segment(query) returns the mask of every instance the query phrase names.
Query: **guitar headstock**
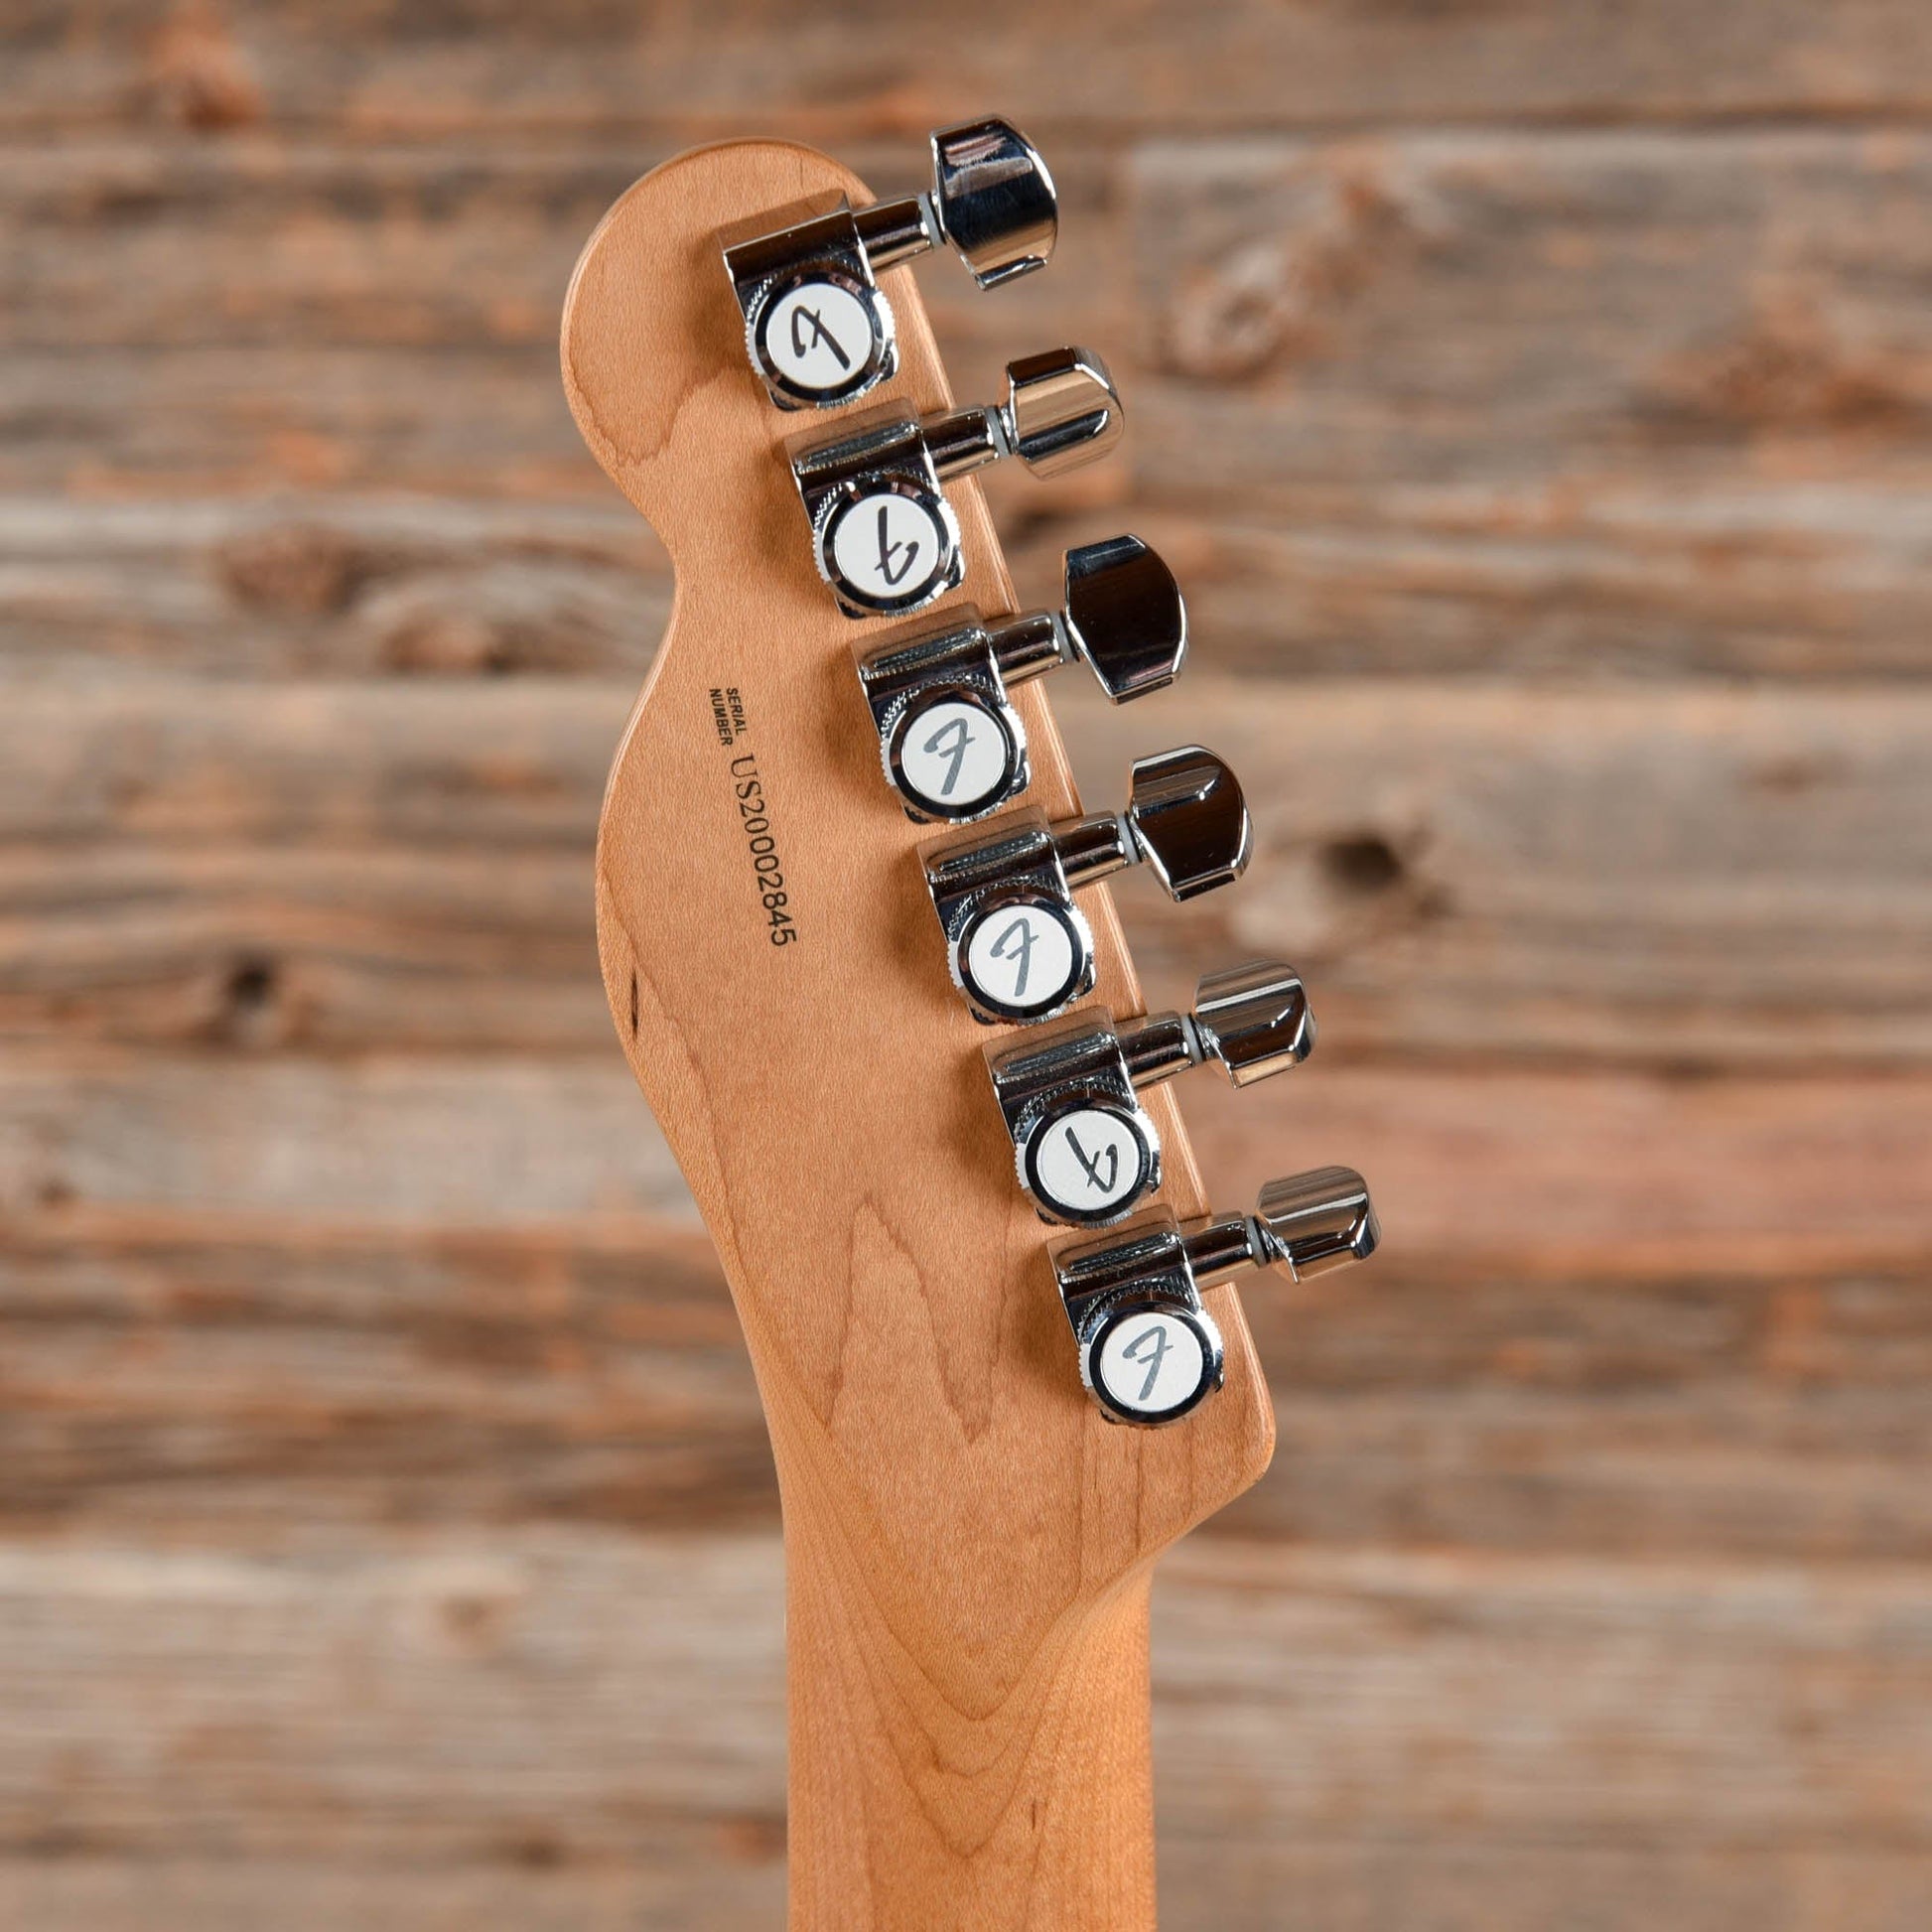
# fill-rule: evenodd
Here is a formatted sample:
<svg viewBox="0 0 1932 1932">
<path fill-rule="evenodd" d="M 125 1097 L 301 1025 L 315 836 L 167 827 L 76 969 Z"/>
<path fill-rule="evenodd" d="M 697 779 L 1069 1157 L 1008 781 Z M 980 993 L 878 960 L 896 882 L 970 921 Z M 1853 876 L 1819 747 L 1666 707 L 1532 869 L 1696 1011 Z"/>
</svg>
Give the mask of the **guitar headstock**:
<svg viewBox="0 0 1932 1932">
<path fill-rule="evenodd" d="M 834 161 L 790 144 L 746 141 L 685 154 L 635 185 L 586 246 L 565 311 L 562 362 L 571 406 L 592 451 L 665 543 L 677 575 L 673 617 L 610 776 L 597 864 L 600 956 L 621 1038 L 718 1244 L 749 1341 L 774 1445 L 790 1544 L 809 1546 L 870 1622 L 928 1657 L 949 1644 L 971 1684 L 997 1682 L 1262 1473 L 1274 1444 L 1266 1390 L 1229 1275 L 1237 1263 L 1297 1260 L 1263 1215 L 1229 1217 L 1193 1284 L 1222 1371 L 1173 1428 L 1123 1427 L 1087 1394 L 1071 1314 L 1098 1278 L 1091 1258 L 1053 1265 L 1063 1239 L 1016 1183 L 1016 1141 L 985 1055 L 1058 1033 L 977 1020 L 955 984 L 1020 954 L 1076 1027 L 1144 1011 L 1103 873 L 1144 861 L 1179 896 L 1233 876 L 1247 856 L 1246 813 L 1231 773 L 1196 747 L 1141 761 L 1119 808 L 1084 815 L 1036 671 L 1084 655 L 1116 697 L 1158 690 L 1178 670 L 1185 626 L 1166 566 L 1131 538 L 1070 554 L 1064 610 L 1016 620 L 1014 592 L 971 468 L 1008 455 L 1051 471 L 1115 437 L 1121 406 L 1097 357 L 1063 350 L 1015 362 L 1008 395 L 978 409 L 955 409 L 907 258 L 945 240 L 993 284 L 1050 249 L 1052 223 L 1024 149 L 990 123 L 936 139 L 934 196 L 884 206 Z M 1216 1055 L 1239 1076 L 1299 1059 L 1309 1036 L 1299 984 L 1279 970 L 1204 999 L 1156 1042 L 1126 1025 L 1108 1035 L 1135 1080 Z M 1125 1102 L 1158 1139 L 1158 1186 L 1124 1236 L 1079 1235 L 1105 1254 L 1198 1222 L 1208 1208 L 1170 1089 L 1146 1083 Z M 1335 1197 L 1290 1205 L 1303 1262 L 1363 1251 L 1373 1236 L 1364 1198 L 1352 1224 Z M 809 302 L 785 276 L 803 230 L 825 268 Z M 1042 919 L 1000 950 L 986 912 L 1018 906 Z M 906 692 L 957 708 L 924 712 L 917 748 L 905 740 Z M 984 768 L 966 755 L 987 720 L 997 728 Z M 956 917 L 934 909 L 946 880 L 965 894 Z M 1185 736 L 1155 704 L 1152 743 Z M 809 407 L 820 375 L 835 406 Z"/>
</svg>

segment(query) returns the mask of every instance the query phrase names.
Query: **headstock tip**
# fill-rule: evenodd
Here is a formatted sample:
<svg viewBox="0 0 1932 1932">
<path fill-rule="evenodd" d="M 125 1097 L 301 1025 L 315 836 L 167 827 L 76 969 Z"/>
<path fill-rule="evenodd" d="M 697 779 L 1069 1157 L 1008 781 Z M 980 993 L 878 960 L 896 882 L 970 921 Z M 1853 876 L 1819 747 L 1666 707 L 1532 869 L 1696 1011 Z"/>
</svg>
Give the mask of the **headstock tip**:
<svg viewBox="0 0 1932 1932">
<path fill-rule="evenodd" d="M 676 441 L 694 398 L 724 384 L 724 407 L 704 410 L 706 435 L 716 435 L 722 415 L 735 435 L 762 457 L 770 441 L 770 408 L 744 354 L 744 327 L 722 259 L 720 238 L 765 212 L 811 201 L 870 198 L 864 182 L 831 158 L 798 143 L 744 139 L 688 150 L 650 171 L 619 197 L 587 240 L 573 271 L 563 309 L 559 353 L 566 396 L 579 429 L 602 467 L 668 540 L 679 490 L 652 484 L 652 467 Z M 684 483 L 699 467 L 695 458 L 681 467 Z"/>
</svg>

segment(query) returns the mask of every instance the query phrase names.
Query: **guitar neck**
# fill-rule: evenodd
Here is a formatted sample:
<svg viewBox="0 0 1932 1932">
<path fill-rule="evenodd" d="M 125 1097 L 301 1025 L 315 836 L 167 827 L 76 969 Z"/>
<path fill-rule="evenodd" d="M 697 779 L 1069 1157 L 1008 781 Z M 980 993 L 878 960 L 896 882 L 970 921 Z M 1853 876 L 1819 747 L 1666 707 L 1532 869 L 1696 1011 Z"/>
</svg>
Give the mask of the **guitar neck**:
<svg viewBox="0 0 1932 1932">
<path fill-rule="evenodd" d="M 1101 872 L 1147 863 L 1177 899 L 1228 881 L 1249 843 L 1238 782 L 1197 747 L 1137 761 L 1126 810 L 1084 816 L 1038 674 L 1073 655 L 1074 643 L 1117 697 L 1171 683 L 1184 645 L 1184 621 L 1171 574 L 1132 536 L 1068 552 L 1066 611 L 1002 622 L 1017 607 L 983 498 L 964 470 L 1018 456 L 1043 475 L 1119 432 L 1118 399 L 1096 357 L 1061 349 L 1011 363 L 1006 404 L 955 411 L 909 267 L 791 283 L 775 348 L 757 307 L 792 237 L 850 237 L 868 191 L 807 150 L 742 142 L 681 156 L 628 191 L 588 243 L 572 285 L 562 340 L 566 387 L 584 437 L 673 558 L 673 620 L 621 747 L 600 822 L 597 930 L 608 999 L 632 1067 L 716 1240 L 755 1365 L 780 1480 L 788 1563 L 791 1922 L 796 1932 L 1132 1932 L 1154 1922 L 1146 1602 L 1156 1557 L 1266 1466 L 1273 1412 L 1230 1278 L 1247 1266 L 1329 1264 L 1373 1239 L 1355 1176 L 1308 1175 L 1253 1215 L 1210 1219 L 1171 1086 L 1160 1083 L 1213 1054 L 1239 1080 L 1291 1065 L 1308 1049 L 1300 981 L 1277 962 L 1205 980 L 1191 1016 L 1144 1025 L 1142 1000 Z M 778 408 L 748 360 L 761 339 L 791 379 L 862 372 L 852 305 L 888 298 L 897 359 L 869 398 L 888 418 Z M 956 158 L 986 160 L 1013 241 L 1051 246 L 997 123 L 958 130 Z M 1033 1178 L 1018 1137 L 1055 1089 L 1017 1041 L 1057 1038 L 1089 1068 Z M 933 824 L 933 798 L 965 770 L 969 730 L 999 731 L 1006 790 L 948 827 Z M 980 653 L 964 684 L 949 672 L 915 747 L 892 736 L 906 677 Z M 945 227 L 922 203 L 875 207 L 865 228 L 885 250 Z M 920 618 L 908 639 L 897 605 L 963 600 Z M 1115 1189 L 1089 1214 L 1052 1190 Z M 1042 1215 L 1085 1234 L 1049 1250 Z M 785 208 L 812 212 L 774 235 L 756 232 Z"/>
<path fill-rule="evenodd" d="M 978 1932 L 994 1927 L 1060 1932 L 1149 1932 L 1156 1922 L 1150 1739 L 1147 1576 L 1064 1617 L 1022 1659 L 969 1656 L 912 1601 L 888 1599 L 835 1526 L 817 1523 L 789 1484 L 786 1524 L 790 1908 L 791 1932 Z"/>
</svg>

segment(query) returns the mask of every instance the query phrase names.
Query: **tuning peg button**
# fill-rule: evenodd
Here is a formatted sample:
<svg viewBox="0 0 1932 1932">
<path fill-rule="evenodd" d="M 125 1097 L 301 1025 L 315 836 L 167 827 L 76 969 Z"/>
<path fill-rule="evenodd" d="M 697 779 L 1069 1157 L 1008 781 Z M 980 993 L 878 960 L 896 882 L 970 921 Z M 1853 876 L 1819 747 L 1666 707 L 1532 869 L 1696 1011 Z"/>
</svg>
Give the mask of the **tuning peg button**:
<svg viewBox="0 0 1932 1932">
<path fill-rule="evenodd" d="M 946 242 L 955 248 L 981 288 L 993 288 L 1046 265 L 1057 234 L 1057 198 L 1050 176 L 1036 150 L 1008 122 L 990 117 L 937 131 L 931 136 L 932 191 L 853 208 L 845 198 L 773 229 L 769 213 L 725 234 L 724 258 L 745 323 L 748 353 L 775 405 L 786 410 L 830 407 L 853 400 L 897 370 L 897 340 L 892 307 L 875 279 L 888 268 Z"/>
<path fill-rule="evenodd" d="M 1300 976 L 1280 962 L 1257 962 L 1201 979 L 1192 1014 L 1162 1013 L 1118 1024 L 1102 1013 L 1080 1012 L 1016 1042 L 986 1049 L 989 1074 L 1015 1149 L 1018 1177 L 1044 1220 L 1099 1227 L 1122 1220 L 1162 1179 L 1159 1132 L 1138 1099 L 1138 1092 L 1211 1058 L 1220 1061 L 1238 1085 L 1284 1070 L 1306 1058 L 1313 1043 L 1314 1027 Z"/>
<path fill-rule="evenodd" d="M 971 833 L 930 844 L 920 850 L 925 877 L 946 940 L 950 970 L 970 1008 L 983 1023 L 1042 1021 L 1053 1017 L 1095 984 L 1092 933 L 1072 897 L 1073 890 L 1130 865 L 1146 863 L 1171 897 L 1180 901 L 1232 881 L 1245 869 L 1251 844 L 1250 822 L 1237 778 L 1221 759 L 1200 747 L 1187 747 L 1135 761 L 1126 810 L 1052 822 L 1035 807 L 1007 813 Z"/>
<path fill-rule="evenodd" d="M 1117 442 L 1124 423 L 1119 396 L 1103 361 L 1090 351 L 1070 346 L 1010 362 L 1005 402 L 919 417 L 896 410 L 792 448 L 791 467 L 811 528 L 817 566 L 848 616 L 862 618 L 910 612 L 957 587 L 963 576 L 958 525 L 942 484 L 1007 457 L 1019 457 L 1036 476 L 1051 477 L 1098 458 Z"/>
<path fill-rule="evenodd" d="M 1351 1169 L 1332 1167 L 1268 1181 L 1261 1190 L 1254 1215 L 1249 1217 L 1247 1254 L 1212 1263 L 1214 1269 L 1236 1273 L 1242 1265 L 1277 1267 L 1299 1280 L 1322 1275 L 1367 1259 L 1379 1244 L 1379 1226 L 1364 1180 Z M 1203 1265 L 1209 1265 L 1203 1242 Z"/>
<path fill-rule="evenodd" d="M 1178 672 L 1187 638 L 1179 588 L 1160 556 L 1135 536 L 1124 535 L 1067 551 L 1064 564 L 1065 604 L 1061 611 L 1035 611 L 991 624 L 970 608 L 934 627 L 901 634 L 858 655 L 859 676 L 878 732 L 885 773 L 914 821 L 968 822 L 998 809 L 1024 790 L 1030 778 L 1024 724 L 1009 698 L 1009 687 L 1078 658 L 1084 659 L 1109 697 L 1120 703 L 1166 687 Z"/>
<path fill-rule="evenodd" d="M 934 187 L 929 207 L 938 230 L 960 256 L 982 289 L 992 289 L 1046 265 L 1057 237 L 1057 194 L 1044 162 L 1030 142 L 1010 122 L 989 117 L 935 132 L 931 138 Z"/>
<path fill-rule="evenodd" d="M 1203 1058 L 1218 1060 L 1236 1087 L 1246 1086 L 1306 1060 L 1315 1040 L 1315 1027 L 1303 984 L 1293 969 L 1279 962 L 1265 959 L 1201 977 L 1191 1016 L 1192 1035 Z"/>
<path fill-rule="evenodd" d="M 1157 1206 L 1101 1239 L 1064 1244 L 1051 1254 L 1056 1283 L 1077 1342 L 1083 1383 L 1110 1420 L 1141 1426 L 1162 1426 L 1187 1415 L 1222 1383 L 1223 1353 L 1220 1332 L 1202 1304 L 1201 1290 L 1255 1268 L 1274 1267 L 1299 1280 L 1367 1258 L 1378 1242 L 1378 1228 L 1366 1185 L 1352 1170 L 1329 1168 L 1270 1182 L 1262 1189 L 1255 1213 L 1178 1222 L 1169 1208 Z"/>
<path fill-rule="evenodd" d="M 1188 747 L 1136 761 L 1132 769 L 1132 793 L 1121 820 L 1134 852 L 1120 863 L 1146 862 L 1172 898 L 1181 902 L 1231 883 L 1244 871 L 1251 853 L 1252 827 L 1239 780 L 1222 759 L 1200 747 Z M 1114 870 L 1102 839 L 1095 839 L 1095 860 L 1102 870 Z"/>
<path fill-rule="evenodd" d="M 1067 550 L 1064 556 L 1062 629 L 1074 652 L 1086 662 L 1108 699 L 1118 704 L 1162 690 L 1173 683 L 1184 663 L 1188 636 L 1184 604 L 1173 573 L 1157 552 L 1130 533 Z"/>
</svg>

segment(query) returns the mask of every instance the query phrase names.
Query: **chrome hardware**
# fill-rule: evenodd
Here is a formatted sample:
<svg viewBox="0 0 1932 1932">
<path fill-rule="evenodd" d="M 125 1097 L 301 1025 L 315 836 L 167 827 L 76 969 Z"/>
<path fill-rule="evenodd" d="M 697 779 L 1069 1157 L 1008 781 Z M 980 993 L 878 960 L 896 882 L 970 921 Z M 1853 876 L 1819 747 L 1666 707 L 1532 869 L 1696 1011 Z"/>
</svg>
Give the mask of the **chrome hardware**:
<svg viewBox="0 0 1932 1932">
<path fill-rule="evenodd" d="M 1024 790 L 1030 779 L 1024 724 L 1008 697 L 1009 687 L 1081 657 L 1109 697 L 1119 703 L 1165 688 L 1177 675 L 1186 647 L 1185 614 L 1178 587 L 1160 556 L 1135 536 L 1122 535 L 1065 552 L 1063 610 L 1035 611 L 990 624 L 970 608 L 941 623 L 881 644 L 859 656 L 859 673 L 878 731 L 885 772 L 913 820 L 967 822 L 997 809 Z"/>
<path fill-rule="evenodd" d="M 1254 1214 L 1248 1218 L 1249 1251 L 1243 1258 L 1202 1263 L 1212 1281 L 1224 1280 L 1245 1266 L 1285 1268 L 1294 1280 L 1311 1279 L 1368 1259 L 1379 1243 L 1379 1226 L 1365 1182 L 1357 1173 L 1345 1168 L 1331 1167 L 1272 1180 L 1261 1188 Z"/>
<path fill-rule="evenodd" d="M 1301 980 L 1291 967 L 1276 961 L 1257 961 L 1204 976 L 1198 981 L 1190 1026 L 1202 1058 L 1217 1059 L 1237 1089 L 1281 1072 L 1306 1060 L 1316 1039 L 1315 1026 Z"/>
<path fill-rule="evenodd" d="M 897 371 L 897 344 L 892 309 L 875 277 L 886 269 L 944 243 L 953 246 L 981 288 L 994 288 L 1046 265 L 1057 233 L 1057 197 L 1043 160 L 1022 134 L 1005 120 L 987 118 L 936 131 L 931 140 L 932 191 L 853 208 L 842 195 L 834 207 L 772 230 L 772 215 L 759 216 L 755 233 L 728 240 L 723 253 L 745 321 L 750 359 L 779 408 L 829 407 L 852 400 Z"/>
<path fill-rule="evenodd" d="M 1119 1024 L 1100 1013 L 1077 1013 L 1039 1034 L 985 1052 L 992 1083 L 1014 1146 L 1018 1177 L 1044 1220 L 1099 1227 L 1122 1220 L 1143 1196 L 1161 1184 L 1161 1143 L 1154 1124 L 1137 1099 L 1138 1091 L 1214 1058 L 1239 1086 L 1300 1063 L 1313 1046 L 1314 1027 L 1301 980 L 1290 967 L 1265 960 L 1201 978 L 1192 1014 L 1166 1012 Z"/>
<path fill-rule="evenodd" d="M 1045 164 L 1032 144 L 1007 121 L 987 117 L 937 132 L 930 138 L 935 182 L 930 207 L 934 225 L 959 254 L 981 289 L 991 289 L 1047 265 L 1057 236 L 1057 195 Z"/>
<path fill-rule="evenodd" d="M 895 410 L 793 449 L 792 470 L 811 526 L 817 566 L 847 615 L 858 618 L 910 612 L 957 587 L 964 576 L 956 521 L 942 484 L 1006 457 L 1018 456 L 1036 476 L 1051 477 L 1099 457 L 1118 440 L 1123 422 L 1120 400 L 1104 364 L 1093 352 L 1068 346 L 1010 362 L 1005 403 L 935 413 L 922 419 Z"/>
<path fill-rule="evenodd" d="M 1302 1280 L 1365 1259 L 1373 1252 L 1380 1234 L 1365 1182 L 1347 1168 L 1329 1168 L 1267 1182 L 1252 1213 L 1178 1222 L 1168 1207 L 1156 1207 L 1101 1239 L 1064 1244 L 1051 1254 L 1056 1282 L 1077 1342 L 1083 1383 L 1110 1420 L 1144 1426 L 1161 1426 L 1185 1416 L 1222 1383 L 1223 1359 L 1220 1332 L 1202 1304 L 1201 1291 L 1253 1268 L 1274 1267 Z"/>
<path fill-rule="evenodd" d="M 1072 897 L 1073 890 L 1127 866 L 1145 862 L 1171 897 L 1180 901 L 1231 882 L 1246 868 L 1252 831 L 1238 780 L 1222 759 L 1200 747 L 1186 747 L 1135 761 L 1126 810 L 1049 823 L 1037 808 L 1018 809 L 969 834 L 930 844 L 920 850 L 926 881 L 947 942 L 950 971 L 976 1018 L 986 1023 L 1045 1021 L 1091 990 L 1094 983 L 1093 935 Z"/>
</svg>

